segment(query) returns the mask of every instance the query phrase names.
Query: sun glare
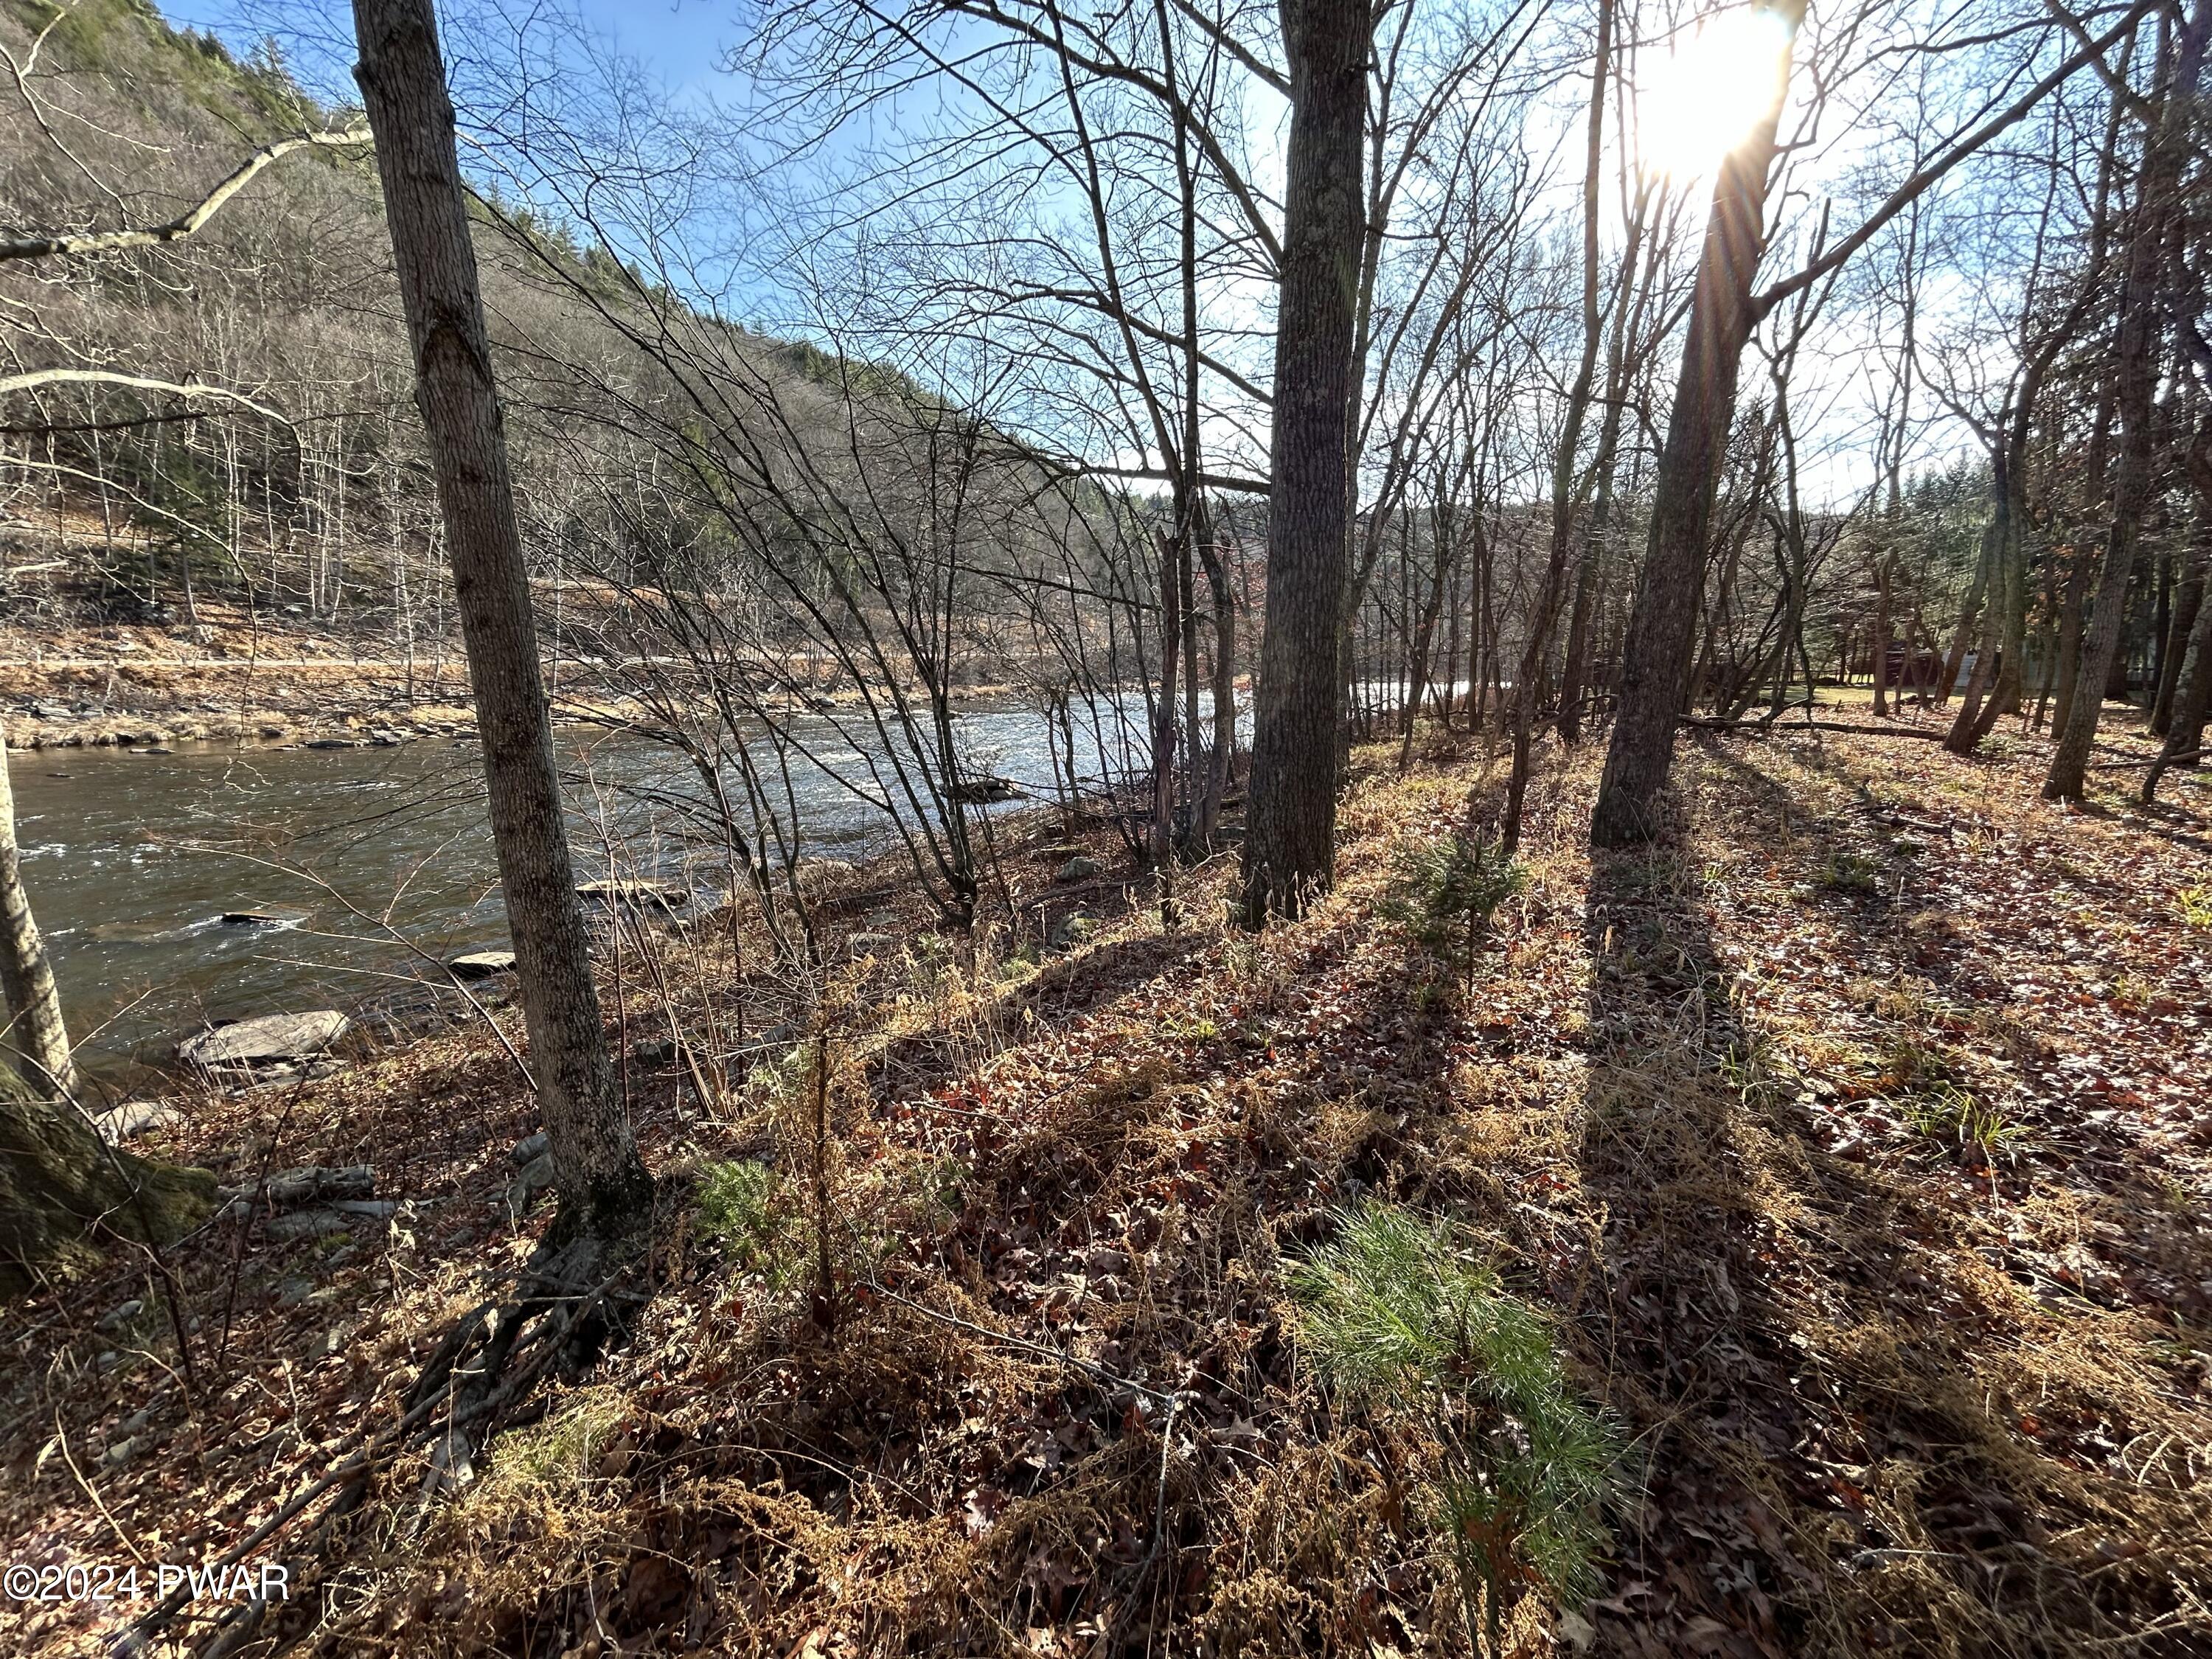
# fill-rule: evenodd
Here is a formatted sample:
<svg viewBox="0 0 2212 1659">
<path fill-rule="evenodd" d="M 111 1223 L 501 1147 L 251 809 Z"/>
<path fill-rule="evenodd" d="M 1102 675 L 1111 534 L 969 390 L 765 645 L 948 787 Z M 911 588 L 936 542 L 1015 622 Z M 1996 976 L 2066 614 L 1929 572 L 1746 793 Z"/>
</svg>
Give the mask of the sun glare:
<svg viewBox="0 0 2212 1659">
<path fill-rule="evenodd" d="M 1765 5 L 1734 9 L 1708 18 L 1665 58 L 1654 81 L 1638 100 L 1638 144 L 1644 166 L 1682 180 L 1714 173 L 1726 155 L 1746 138 L 1771 105 L 1790 40 L 1790 24 Z"/>
</svg>

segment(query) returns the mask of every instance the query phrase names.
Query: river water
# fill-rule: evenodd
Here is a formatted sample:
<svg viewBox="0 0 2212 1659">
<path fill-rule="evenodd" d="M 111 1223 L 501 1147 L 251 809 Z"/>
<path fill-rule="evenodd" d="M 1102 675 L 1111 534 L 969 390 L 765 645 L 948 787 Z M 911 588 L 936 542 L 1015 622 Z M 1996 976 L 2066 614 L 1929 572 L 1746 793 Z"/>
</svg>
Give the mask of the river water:
<svg viewBox="0 0 2212 1659">
<path fill-rule="evenodd" d="M 9 757 L 26 885 L 54 957 L 69 1026 L 94 1073 L 160 1059 L 204 1020 L 365 1002 L 437 973 L 433 963 L 465 950 L 505 947 L 505 923 L 485 819 L 480 754 L 473 742 L 430 738 L 386 748 L 246 747 L 180 742 L 169 754 L 106 749 L 21 750 Z M 648 876 L 694 888 L 701 907 L 718 902 L 727 884 L 722 854 L 681 828 L 704 793 L 699 779 L 666 748 L 632 736 L 568 731 L 561 734 L 580 880 L 611 872 Z M 851 720 L 814 715 L 793 727 L 814 760 L 794 759 L 791 774 L 806 854 L 862 858 L 893 844 L 890 823 L 834 776 L 866 777 Z M 1042 718 L 1029 709 L 1001 706 L 963 712 L 957 726 L 969 768 L 1011 777 L 1048 796 L 1051 773 Z M 1087 772 L 1120 771 L 1134 727 L 1118 732 L 1107 722 L 1076 735 Z M 239 911 L 275 918 L 260 925 L 224 922 Z"/>
</svg>

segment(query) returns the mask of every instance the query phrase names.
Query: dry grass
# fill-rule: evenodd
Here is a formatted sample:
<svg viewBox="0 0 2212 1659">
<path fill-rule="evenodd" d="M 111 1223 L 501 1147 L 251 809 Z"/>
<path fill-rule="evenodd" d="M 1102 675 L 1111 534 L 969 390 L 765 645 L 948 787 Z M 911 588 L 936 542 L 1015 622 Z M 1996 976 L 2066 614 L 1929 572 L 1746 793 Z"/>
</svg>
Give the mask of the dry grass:
<svg viewBox="0 0 2212 1659">
<path fill-rule="evenodd" d="M 964 975 L 933 963 L 876 985 L 875 1026 L 846 1042 L 835 1242 L 843 1305 L 826 1332 L 775 1268 L 702 1234 L 683 1198 L 688 1158 L 760 1154 L 794 1173 L 793 1136 L 772 1101 L 708 1121 L 665 1082 L 638 1099 L 641 1128 L 673 1180 L 656 1239 L 661 1289 L 629 1345 L 491 1448 L 483 1483 L 459 1501 L 421 1511 L 404 1468 L 302 1571 L 339 1594 L 294 1602 L 279 1629 L 335 1652 L 1288 1654 L 1464 1651 L 1454 1584 L 1412 1495 L 1432 1448 L 1316 1391 L 1297 1367 L 1285 1269 L 1359 1194 L 1449 1213 L 1478 1238 L 1513 1293 L 1554 1310 L 1571 1377 L 1633 1437 L 1605 1588 L 1586 1608 L 1519 1607 L 1509 1651 L 1572 1640 L 1607 1654 L 2184 1654 L 2212 1641 L 2212 1417 L 2203 1028 L 2212 943 L 2174 896 L 2208 881 L 2203 790 L 2185 783 L 2172 809 L 2062 813 L 2034 799 L 2032 761 L 1960 763 L 1928 744 L 1796 738 L 1685 747 L 1678 841 L 1594 864 L 1581 842 L 1595 756 L 1547 779 L 1528 834 L 1528 890 L 1501 908 L 1469 989 L 1374 913 L 1405 836 L 1447 835 L 1489 808 L 1497 780 L 1445 757 L 1403 778 L 1370 771 L 1347 802 L 1340 884 L 1309 921 L 1253 939 L 1097 902 L 1100 932 L 1073 954 Z M 210 1320 L 234 1279 L 234 1337 L 187 1387 L 160 1332 L 103 1373 L 88 1318 L 32 1333 L 15 1345 L 5 1525 L 21 1553 L 112 1556 L 118 1531 L 167 1555 L 221 1547 L 353 1424 L 381 1413 L 499 1245 L 481 1218 L 524 1118 L 490 1052 L 466 1036 L 410 1050 L 310 1091 L 281 1137 L 286 1151 L 395 1159 L 428 1218 L 340 1265 L 225 1235 L 179 1262 L 188 1307 Z M 58 1412 L 83 1466 L 149 1397 L 161 1455 L 98 1476 L 112 1529 L 46 1444 Z M 188 1133 L 190 1151 L 239 1146 L 250 1123 L 223 1107 Z M 1206 916 L 1232 874 L 1224 860 L 1185 882 L 1188 913 Z M 276 1309 L 270 1289 L 305 1269 L 331 1299 Z M 1959 1133 L 1958 1098 L 1998 1115 L 2012 1133 Z M 20 1629 L 57 1652 L 94 1631 L 59 1620 Z"/>
</svg>

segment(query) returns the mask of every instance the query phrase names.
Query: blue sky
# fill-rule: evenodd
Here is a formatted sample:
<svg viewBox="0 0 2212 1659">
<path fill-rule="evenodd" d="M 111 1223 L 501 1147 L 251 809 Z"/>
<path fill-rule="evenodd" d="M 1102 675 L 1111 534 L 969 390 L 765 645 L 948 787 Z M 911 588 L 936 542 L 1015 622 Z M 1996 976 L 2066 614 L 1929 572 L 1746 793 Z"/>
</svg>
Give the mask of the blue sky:
<svg viewBox="0 0 2212 1659">
<path fill-rule="evenodd" d="M 566 7 L 581 15 L 588 27 L 612 40 L 624 56 L 639 62 L 674 92 L 712 87 L 725 79 L 717 67 L 722 49 L 740 31 L 736 0 L 565 0 Z M 155 0 L 173 24 L 215 33 L 240 53 L 250 51 L 263 35 L 319 35 L 332 44 L 350 34 L 350 7 L 341 0 Z M 293 53 L 311 59 L 316 52 Z"/>
</svg>

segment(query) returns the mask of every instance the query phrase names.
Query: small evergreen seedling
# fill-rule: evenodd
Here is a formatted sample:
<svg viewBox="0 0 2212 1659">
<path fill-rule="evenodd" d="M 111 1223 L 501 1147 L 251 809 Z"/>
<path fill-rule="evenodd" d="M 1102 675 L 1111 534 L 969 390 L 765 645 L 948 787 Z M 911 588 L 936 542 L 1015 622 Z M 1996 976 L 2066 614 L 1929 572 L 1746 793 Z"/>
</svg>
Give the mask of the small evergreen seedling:
<svg viewBox="0 0 2212 1659">
<path fill-rule="evenodd" d="M 755 1160 L 708 1162 L 701 1170 L 695 1199 L 702 1235 L 724 1242 L 740 1267 L 762 1272 L 773 1285 L 781 1285 L 791 1276 L 791 1264 L 782 1246 L 790 1231 L 790 1218 L 777 1200 L 782 1183 L 775 1170 Z"/>
<path fill-rule="evenodd" d="M 1498 907 L 1528 886 L 1528 869 L 1491 838 L 1456 834 L 1443 841 L 1404 844 L 1398 852 L 1394 887 L 1379 908 L 1387 919 L 1407 927 L 1425 947 L 1471 975 L 1478 947 Z"/>
<path fill-rule="evenodd" d="M 1571 1606 L 1588 1595 L 1607 1535 L 1601 1515 L 1617 1451 L 1608 1423 L 1568 1388 L 1547 1322 L 1455 1248 L 1446 1228 L 1389 1205 L 1372 1203 L 1340 1213 L 1338 1237 L 1296 1270 L 1304 1361 L 1315 1376 L 1349 1401 L 1400 1418 L 1432 1443 L 1438 1455 L 1429 1500 L 1459 1581 L 1470 1639 L 1480 1651 L 1501 1652 L 1506 1595 L 1517 1586 L 1541 1587 Z"/>
</svg>

